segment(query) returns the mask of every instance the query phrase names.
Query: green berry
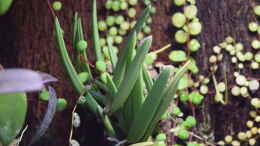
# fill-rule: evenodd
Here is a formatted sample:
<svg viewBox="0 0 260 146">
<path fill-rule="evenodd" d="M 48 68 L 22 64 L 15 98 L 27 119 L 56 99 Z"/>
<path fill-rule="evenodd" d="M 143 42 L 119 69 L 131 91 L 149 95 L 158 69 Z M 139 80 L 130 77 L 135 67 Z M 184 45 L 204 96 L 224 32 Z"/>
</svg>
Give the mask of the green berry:
<svg viewBox="0 0 260 146">
<path fill-rule="evenodd" d="M 169 59 L 174 62 L 183 62 L 187 60 L 187 57 L 185 52 L 181 50 L 173 50 L 175 51 L 171 51 L 171 53 L 169 55 Z"/>
<path fill-rule="evenodd" d="M 105 4 L 106 9 L 108 9 L 108 10 L 112 8 L 113 2 L 112 0 L 107 0 Z"/>
<path fill-rule="evenodd" d="M 145 26 L 143 29 L 143 32 L 146 34 L 150 34 L 151 32 L 151 28 L 149 26 Z"/>
<path fill-rule="evenodd" d="M 119 32 L 119 35 L 123 36 L 127 34 L 127 31 L 122 29 L 119 29 L 118 34 Z"/>
<path fill-rule="evenodd" d="M 188 46 L 189 50 L 193 52 L 194 52 L 198 51 L 201 46 L 199 41 L 196 39 L 191 39 L 193 40 L 189 41 Z"/>
<path fill-rule="evenodd" d="M 60 11 L 62 7 L 62 3 L 59 1 L 54 1 L 52 5 L 53 9 L 56 11 Z"/>
<path fill-rule="evenodd" d="M 107 76 L 110 75 L 106 72 L 103 72 L 100 77 L 100 78 L 103 83 L 107 83 Z"/>
<path fill-rule="evenodd" d="M 101 47 L 104 47 L 106 44 L 106 40 L 104 38 L 100 38 L 99 42 Z"/>
<path fill-rule="evenodd" d="M 63 111 L 67 106 L 67 100 L 63 98 L 58 98 L 57 103 L 57 107 L 56 105 L 57 111 Z"/>
<path fill-rule="evenodd" d="M 125 21 L 120 24 L 120 29 L 124 30 L 128 30 L 130 27 L 130 26 L 129 22 Z"/>
<path fill-rule="evenodd" d="M 103 21 L 99 21 L 98 23 L 98 27 L 100 31 L 105 31 L 107 29 L 107 25 L 105 21 L 101 20 Z"/>
<path fill-rule="evenodd" d="M 109 30 L 109 35 L 112 36 L 116 36 L 118 32 L 117 33 L 117 28 L 113 26 L 113 28 L 112 26 Z"/>
<path fill-rule="evenodd" d="M 260 63 L 260 53 L 256 54 L 254 58 L 257 63 Z"/>
<path fill-rule="evenodd" d="M 192 22 L 188 24 L 188 29 L 190 34 L 193 35 L 197 35 L 201 33 L 202 29 L 202 24 L 199 22 L 195 22 L 197 21 L 193 22 Z"/>
<path fill-rule="evenodd" d="M 180 101 L 185 102 L 189 100 L 189 94 L 185 93 L 186 92 L 181 92 L 180 97 Z"/>
<path fill-rule="evenodd" d="M 185 140 L 189 138 L 189 132 L 188 131 L 184 129 L 181 129 L 177 131 L 176 134 L 177 137 L 183 140 Z"/>
<path fill-rule="evenodd" d="M 156 136 L 156 141 L 165 141 L 166 139 L 167 138 L 165 133 L 161 133 Z"/>
<path fill-rule="evenodd" d="M 79 51 L 85 51 L 87 47 L 87 41 L 83 40 L 80 40 L 76 45 L 76 49 Z"/>
<path fill-rule="evenodd" d="M 150 12 L 151 14 L 155 14 L 156 12 L 156 8 L 155 7 L 151 7 L 150 10 Z"/>
<path fill-rule="evenodd" d="M 193 104 L 197 104 L 195 105 L 201 104 L 201 103 L 204 98 L 204 96 L 199 93 L 200 92 L 194 91 L 189 95 L 189 98 Z"/>
<path fill-rule="evenodd" d="M 254 13 L 258 16 L 260 16 L 260 5 L 256 5 L 254 8 Z"/>
<path fill-rule="evenodd" d="M 128 1 L 130 5 L 134 6 L 138 4 L 138 0 L 130 0 Z"/>
<path fill-rule="evenodd" d="M 119 25 L 123 23 L 125 20 L 124 21 L 124 16 L 120 15 L 118 16 L 116 16 L 115 23 Z"/>
<path fill-rule="evenodd" d="M 106 70 L 106 63 L 103 61 L 97 61 L 96 64 L 96 69 L 101 72 L 105 72 Z"/>
<path fill-rule="evenodd" d="M 175 38 L 176 42 L 181 43 L 179 44 L 183 44 L 187 42 L 189 38 L 189 34 L 188 33 L 183 31 L 184 30 L 178 30 L 175 34 Z"/>
<path fill-rule="evenodd" d="M 139 40 L 142 40 L 144 38 L 144 34 L 141 32 L 139 32 L 137 36 L 138 41 Z"/>
<path fill-rule="evenodd" d="M 116 44 L 121 44 L 123 40 L 123 37 L 121 36 L 115 36 L 114 40 Z"/>
<path fill-rule="evenodd" d="M 174 105 L 172 112 L 172 114 L 178 116 L 182 114 L 182 112 L 179 107 L 175 106 Z"/>
<path fill-rule="evenodd" d="M 174 4 L 177 6 L 183 6 L 186 2 L 186 0 L 174 0 Z"/>
<path fill-rule="evenodd" d="M 128 9 L 128 15 L 130 18 L 134 18 L 136 15 L 136 9 L 135 8 L 132 8 Z"/>
<path fill-rule="evenodd" d="M 128 3 L 125 1 L 121 1 L 120 6 L 121 11 L 122 10 L 126 10 L 128 7 Z"/>
<path fill-rule="evenodd" d="M 256 49 L 260 49 L 260 41 L 256 40 L 253 40 L 251 43 L 252 48 Z"/>
<path fill-rule="evenodd" d="M 195 118 L 192 116 L 188 116 L 183 123 L 183 126 L 188 129 L 194 127 L 195 126 L 197 122 Z"/>
<path fill-rule="evenodd" d="M 256 32 L 258 29 L 258 24 L 255 22 L 250 22 L 248 25 L 248 27 L 249 31 L 254 32 Z"/>
<path fill-rule="evenodd" d="M 48 90 L 44 89 L 40 92 L 39 99 L 40 99 L 44 101 L 48 101 L 49 97 L 49 93 Z"/>
<path fill-rule="evenodd" d="M 113 16 L 108 16 L 106 19 L 106 24 L 109 26 L 113 26 L 115 23 L 115 17 Z"/>
<path fill-rule="evenodd" d="M 249 61 L 253 59 L 253 53 L 251 52 L 247 52 L 244 54 L 245 60 Z"/>
<path fill-rule="evenodd" d="M 112 6 L 112 10 L 115 11 L 115 12 L 120 10 L 120 1 L 113 1 Z"/>
<path fill-rule="evenodd" d="M 78 74 L 78 77 L 81 83 L 85 83 L 89 78 L 90 76 L 88 72 L 82 72 Z"/>
<path fill-rule="evenodd" d="M 188 19 L 192 19 L 196 17 L 197 15 L 198 10 L 196 6 L 194 5 L 188 5 L 190 6 L 186 6 L 184 9 L 184 14 Z"/>
<path fill-rule="evenodd" d="M 191 58 L 189 59 L 191 62 L 188 67 L 188 68 L 193 74 L 197 74 L 199 71 L 199 69 L 196 63 L 195 59 Z"/>
<path fill-rule="evenodd" d="M 180 12 L 175 13 L 172 17 L 172 23 L 175 27 L 179 28 L 183 27 L 186 22 L 186 18 L 184 14 Z"/>
</svg>

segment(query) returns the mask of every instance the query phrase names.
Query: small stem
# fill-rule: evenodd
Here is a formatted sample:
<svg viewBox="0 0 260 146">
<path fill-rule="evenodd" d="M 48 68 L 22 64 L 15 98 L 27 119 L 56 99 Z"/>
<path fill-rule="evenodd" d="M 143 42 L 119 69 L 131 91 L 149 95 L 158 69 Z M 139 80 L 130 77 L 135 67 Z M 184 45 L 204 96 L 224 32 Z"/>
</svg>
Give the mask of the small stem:
<svg viewBox="0 0 260 146">
<path fill-rule="evenodd" d="M 169 45 L 166 45 L 160 49 L 155 51 L 152 51 L 152 53 L 158 54 L 166 50 L 171 47 L 171 44 L 167 44 Z"/>
</svg>

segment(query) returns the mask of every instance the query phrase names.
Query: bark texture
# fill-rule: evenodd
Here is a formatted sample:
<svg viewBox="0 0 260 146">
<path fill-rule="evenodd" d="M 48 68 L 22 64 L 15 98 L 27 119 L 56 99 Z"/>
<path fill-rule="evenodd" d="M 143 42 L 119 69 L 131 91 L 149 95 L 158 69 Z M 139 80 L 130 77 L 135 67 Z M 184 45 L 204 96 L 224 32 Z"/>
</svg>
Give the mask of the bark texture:
<svg viewBox="0 0 260 146">
<path fill-rule="evenodd" d="M 57 77 L 60 81 L 54 86 L 59 96 L 67 99 L 69 103 L 69 108 L 64 112 L 57 114 L 44 140 L 38 146 L 63 146 L 68 145 L 72 109 L 78 96 L 73 90 L 68 81 L 56 50 L 53 27 L 53 21 L 52 16 L 48 8 L 46 1 L 26 0 L 27 1 L 16 0 L 11 10 L 7 15 L 0 17 L 0 63 L 5 67 L 24 67 L 49 73 Z M 199 38 L 202 43 L 202 49 L 195 55 L 199 63 L 201 73 L 207 76 L 209 73 L 209 66 L 207 62 L 209 55 L 212 51 L 213 46 L 223 41 L 227 36 L 231 36 L 246 45 L 246 50 L 250 50 L 250 40 L 252 37 L 247 30 L 247 23 L 256 19 L 253 14 L 253 6 L 255 1 L 251 0 L 197 0 L 199 11 L 199 16 L 203 24 L 203 31 Z M 208 117 L 210 128 L 214 132 L 217 139 L 223 138 L 223 136 L 234 131 L 244 130 L 250 108 L 249 103 L 245 100 L 240 100 L 230 97 L 230 101 L 228 105 L 223 105 L 215 104 L 213 100 L 213 96 L 206 96 L 203 107 L 196 110 L 201 122 L 206 122 L 207 120 L 204 115 L 209 115 Z M 171 17 L 173 13 L 179 10 L 173 7 L 172 0 L 158 0 L 156 5 L 157 9 L 157 13 L 153 16 L 152 32 L 154 39 L 152 50 L 158 49 L 169 43 L 173 43 L 173 49 L 181 49 L 174 41 L 174 30 L 171 24 Z M 91 31 L 90 27 L 91 23 L 91 0 L 60 0 L 63 4 L 62 10 L 56 13 L 59 18 L 64 29 L 68 48 L 71 52 L 71 43 L 69 37 L 70 24 L 74 11 L 78 11 L 82 17 L 85 30 L 85 34 L 90 46 L 92 46 L 91 41 Z M 80 129 L 76 131 L 75 136 L 78 136 L 87 135 L 79 140 L 83 142 L 83 145 L 104 145 L 104 139 L 101 125 L 95 124 L 97 120 L 87 114 L 83 117 L 84 126 Z M 38 100 L 36 95 L 31 95 L 29 99 L 29 107 L 27 124 L 29 125 L 29 131 L 25 137 L 25 141 L 28 141 L 43 117 L 47 104 Z M 230 60 L 226 60 L 229 83 L 234 83 L 234 79 L 231 73 L 234 69 Z M 105 0 L 98 0 L 100 18 L 109 14 L 101 10 Z M 259 72 L 247 72 L 243 69 L 242 72 L 253 77 L 259 76 Z M 167 52 L 160 54 L 159 60 L 167 62 Z M 219 80 L 223 79 L 223 74 L 216 76 Z"/>
</svg>

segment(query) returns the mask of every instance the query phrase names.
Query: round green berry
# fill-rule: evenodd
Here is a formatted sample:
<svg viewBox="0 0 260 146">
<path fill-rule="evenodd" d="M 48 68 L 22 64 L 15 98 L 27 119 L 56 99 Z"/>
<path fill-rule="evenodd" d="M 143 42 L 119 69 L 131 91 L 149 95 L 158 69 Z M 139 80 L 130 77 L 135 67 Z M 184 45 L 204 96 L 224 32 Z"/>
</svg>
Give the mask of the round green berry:
<svg viewBox="0 0 260 146">
<path fill-rule="evenodd" d="M 257 49 L 259 49 L 260 47 L 260 41 L 256 40 L 253 40 L 251 43 L 252 48 Z"/>
<path fill-rule="evenodd" d="M 106 19 L 106 24 L 109 26 L 113 26 L 115 23 L 115 17 L 113 16 L 108 16 Z"/>
<path fill-rule="evenodd" d="M 62 3 L 59 1 L 54 1 L 52 5 L 53 9 L 56 11 L 60 11 L 62 7 Z"/>
<path fill-rule="evenodd" d="M 183 6 L 186 2 L 186 0 L 174 0 L 174 4 L 177 6 Z"/>
<path fill-rule="evenodd" d="M 45 89 L 44 89 L 40 92 L 39 96 L 39 100 L 40 99 L 44 101 L 48 101 L 49 97 L 49 92 Z"/>
<path fill-rule="evenodd" d="M 100 77 L 100 78 L 103 83 L 107 83 L 107 78 L 109 74 L 107 72 L 103 72 Z"/>
<path fill-rule="evenodd" d="M 101 72 L 105 72 L 106 70 L 106 63 L 103 61 L 97 61 L 96 64 L 96 69 Z"/>
<path fill-rule="evenodd" d="M 184 92 L 181 92 L 180 95 L 180 101 L 185 102 L 189 100 L 189 94 Z"/>
<path fill-rule="evenodd" d="M 188 131 L 184 129 L 181 129 L 177 131 L 176 134 L 177 137 L 183 140 L 185 140 L 189 138 L 189 132 Z"/>
<path fill-rule="evenodd" d="M 130 5 L 134 6 L 138 4 L 138 0 L 130 0 L 128 1 Z"/>
<path fill-rule="evenodd" d="M 115 23 L 119 25 L 123 23 L 125 21 L 124 16 L 120 15 L 118 16 L 116 16 Z"/>
<path fill-rule="evenodd" d="M 182 62 L 187 60 L 187 57 L 185 52 L 181 50 L 175 50 L 171 51 L 171 53 L 169 55 L 169 59 L 174 62 Z"/>
<path fill-rule="evenodd" d="M 105 4 L 106 9 L 108 9 L 108 10 L 112 8 L 113 2 L 112 0 L 107 0 Z"/>
<path fill-rule="evenodd" d="M 190 23 L 189 22 L 188 27 L 189 33 L 192 35 L 197 35 L 201 33 L 202 29 L 202 24 L 199 22 L 194 21 Z"/>
<path fill-rule="evenodd" d="M 204 98 L 204 96 L 199 93 L 200 92 L 194 91 L 189 95 L 189 98 L 193 104 L 197 104 L 195 105 L 201 104 L 201 103 Z"/>
<path fill-rule="evenodd" d="M 120 4 L 120 9 L 122 10 L 126 10 L 128 7 L 128 3 L 125 1 L 121 1 Z"/>
<path fill-rule="evenodd" d="M 189 5 L 185 7 L 184 10 L 184 14 L 188 19 L 192 19 L 196 17 L 197 15 L 198 10 L 196 6 L 194 5 Z"/>
<path fill-rule="evenodd" d="M 175 13 L 172 17 L 172 23 L 175 27 L 180 28 L 183 26 L 184 26 L 184 25 L 186 22 L 186 18 L 184 14 L 180 12 Z"/>
<path fill-rule="evenodd" d="M 183 126 L 188 129 L 194 127 L 195 126 L 197 122 L 195 118 L 192 116 L 188 116 L 183 123 Z"/>
<path fill-rule="evenodd" d="M 254 58 L 257 63 L 260 63 L 260 53 L 256 54 Z"/>
<path fill-rule="evenodd" d="M 258 24 L 255 22 L 250 22 L 248 25 L 248 27 L 249 31 L 254 32 L 256 32 L 258 29 Z"/>
<path fill-rule="evenodd" d="M 254 8 L 254 13 L 258 16 L 260 16 L 260 5 L 256 5 Z"/>
<path fill-rule="evenodd" d="M 150 34 L 151 32 L 151 28 L 149 26 L 145 26 L 143 29 L 143 32 L 146 34 Z"/>
<path fill-rule="evenodd" d="M 129 22 L 125 21 L 120 24 L 120 29 L 124 30 L 128 30 L 130 27 L 130 26 Z"/>
<path fill-rule="evenodd" d="M 123 41 L 123 37 L 121 36 L 116 36 L 115 35 L 114 40 L 116 44 L 121 44 Z"/>
<path fill-rule="evenodd" d="M 118 31 L 116 27 L 115 28 L 114 26 L 109 29 L 109 34 L 110 36 L 114 36 L 117 35 L 118 32 L 116 31 Z"/>
<path fill-rule="evenodd" d="M 201 46 L 199 41 L 197 39 L 193 39 L 189 41 L 188 46 L 188 47 L 191 52 L 195 52 L 198 51 Z"/>
<path fill-rule="evenodd" d="M 128 15 L 130 18 L 134 18 L 136 15 L 136 9 L 135 8 L 132 8 L 128 9 Z"/>
<path fill-rule="evenodd" d="M 156 12 L 156 8 L 155 7 L 151 7 L 150 10 L 150 12 L 151 14 L 155 14 Z"/>
<path fill-rule="evenodd" d="M 156 136 L 156 141 L 165 141 L 166 139 L 167 138 L 165 133 L 161 133 Z"/>
<path fill-rule="evenodd" d="M 113 1 L 112 6 L 112 10 L 115 11 L 115 12 L 120 10 L 120 1 Z"/>
<path fill-rule="evenodd" d="M 175 34 L 175 38 L 176 42 L 181 43 L 179 44 L 183 44 L 187 42 L 189 38 L 189 34 L 188 33 L 183 31 L 184 30 L 178 30 Z"/>
<path fill-rule="evenodd" d="M 83 40 L 80 40 L 76 45 L 76 49 L 79 51 L 85 51 L 87 47 L 88 43 L 87 45 L 87 41 Z"/>
<path fill-rule="evenodd" d="M 66 99 L 62 98 L 58 98 L 57 102 L 57 106 L 56 107 L 57 111 L 62 111 L 67 107 L 67 103 L 68 104 Z"/>
<path fill-rule="evenodd" d="M 182 114 L 182 112 L 179 107 L 175 106 L 174 105 L 172 112 L 173 115 L 178 116 Z"/>
<path fill-rule="evenodd" d="M 81 83 L 85 83 L 89 78 L 90 76 L 88 72 L 82 72 L 78 74 L 78 77 Z"/>
<path fill-rule="evenodd" d="M 100 31 L 105 31 L 107 29 L 107 25 L 105 21 L 101 20 L 103 21 L 99 21 L 98 23 L 98 27 Z"/>
</svg>

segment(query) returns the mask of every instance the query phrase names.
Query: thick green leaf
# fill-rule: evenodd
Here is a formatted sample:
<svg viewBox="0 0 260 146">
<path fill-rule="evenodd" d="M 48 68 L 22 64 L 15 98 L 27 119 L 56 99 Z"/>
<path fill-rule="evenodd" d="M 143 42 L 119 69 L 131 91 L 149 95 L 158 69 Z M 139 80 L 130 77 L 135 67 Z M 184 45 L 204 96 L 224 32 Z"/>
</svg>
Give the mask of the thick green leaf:
<svg viewBox="0 0 260 146">
<path fill-rule="evenodd" d="M 5 14 L 9 9 L 10 8 L 13 1 L 14 0 L 0 0 L 0 16 Z"/>
<path fill-rule="evenodd" d="M 112 47 L 112 42 L 108 39 L 107 38 L 108 47 L 109 55 L 112 66 L 113 72 L 115 70 L 116 66 L 118 60 L 117 55 L 113 48 Z"/>
<path fill-rule="evenodd" d="M 180 80 L 185 74 L 186 70 L 187 72 L 188 67 L 191 62 L 189 60 L 185 65 L 181 67 L 175 75 L 171 82 L 170 83 L 169 87 L 167 88 L 163 94 L 163 98 L 157 110 L 155 115 L 152 120 L 152 121 L 147 129 L 145 136 L 144 135 L 143 140 L 147 139 L 152 133 L 156 124 L 162 116 L 166 111 L 170 103 L 170 102 L 173 98 L 174 97 L 177 90 L 178 84 Z"/>
<path fill-rule="evenodd" d="M 113 112 L 114 112 L 123 106 L 123 105 L 127 99 L 133 88 L 140 72 L 142 68 L 143 62 L 144 62 L 145 56 L 148 52 L 150 47 L 151 47 L 152 41 L 152 37 L 147 37 L 147 39 L 146 37 L 138 50 L 137 48 L 137 53 L 134 59 L 129 66 L 128 70 L 126 72 L 124 79 L 120 85 L 118 89 L 118 91 L 115 95 L 112 103 L 110 111 Z"/>
<path fill-rule="evenodd" d="M 148 71 L 144 65 L 142 71 L 143 69 L 143 77 L 147 91 L 149 92 L 152 88 L 153 84 L 153 81 Z"/>
<path fill-rule="evenodd" d="M 156 112 L 157 109 L 160 104 L 163 97 L 163 91 L 166 89 L 168 80 L 169 79 L 170 71 L 168 68 L 161 73 L 159 77 L 154 84 L 154 85 L 148 95 L 148 96 L 145 101 L 140 110 L 136 115 L 129 131 L 127 139 L 132 142 L 136 142 L 141 139 L 144 135 Z"/>
<path fill-rule="evenodd" d="M 27 109 L 27 99 L 25 93 L 9 93 L 7 94 L 0 94 L 0 144 L 1 142 L 4 146 L 8 146 L 13 140 L 17 135 L 23 126 L 25 120 Z"/>
</svg>

